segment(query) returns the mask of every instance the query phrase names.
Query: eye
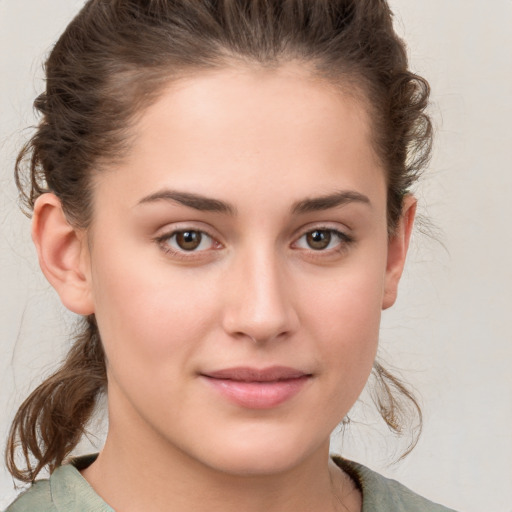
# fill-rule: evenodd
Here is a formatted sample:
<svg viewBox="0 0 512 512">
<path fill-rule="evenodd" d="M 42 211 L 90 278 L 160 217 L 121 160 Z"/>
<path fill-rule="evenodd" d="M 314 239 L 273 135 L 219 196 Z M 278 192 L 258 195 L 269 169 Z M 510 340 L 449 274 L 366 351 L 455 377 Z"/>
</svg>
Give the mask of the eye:
<svg viewBox="0 0 512 512">
<path fill-rule="evenodd" d="M 324 251 L 339 248 L 345 244 L 347 244 L 353 240 L 347 235 L 335 229 L 323 228 L 319 228 L 307 232 L 300 237 L 294 245 L 301 249 L 306 249 L 316 251 Z"/>
<path fill-rule="evenodd" d="M 203 251 L 215 248 L 219 245 L 213 238 L 203 231 L 190 229 L 186 229 L 176 231 L 161 237 L 158 240 L 162 247 L 167 251 L 176 253 L 177 252 L 181 253 L 186 252 L 190 253 Z"/>
</svg>

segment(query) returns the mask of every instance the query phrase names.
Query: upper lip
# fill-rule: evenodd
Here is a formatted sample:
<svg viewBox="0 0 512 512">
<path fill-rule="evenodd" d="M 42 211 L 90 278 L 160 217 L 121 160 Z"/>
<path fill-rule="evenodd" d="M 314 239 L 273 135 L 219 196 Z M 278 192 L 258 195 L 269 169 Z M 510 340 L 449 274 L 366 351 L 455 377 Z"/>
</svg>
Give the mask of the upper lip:
<svg viewBox="0 0 512 512">
<path fill-rule="evenodd" d="M 311 375 L 303 371 L 294 368 L 283 366 L 274 366 L 260 369 L 249 367 L 234 367 L 203 373 L 200 375 L 215 379 L 229 380 L 245 382 L 270 382 L 274 381 L 294 379 Z"/>
</svg>

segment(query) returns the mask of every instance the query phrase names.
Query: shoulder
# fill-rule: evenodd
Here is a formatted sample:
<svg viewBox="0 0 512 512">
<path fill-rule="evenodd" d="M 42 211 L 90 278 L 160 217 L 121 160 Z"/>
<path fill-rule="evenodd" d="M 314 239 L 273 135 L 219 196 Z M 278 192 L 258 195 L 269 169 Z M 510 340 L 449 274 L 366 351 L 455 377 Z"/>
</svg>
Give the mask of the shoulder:
<svg viewBox="0 0 512 512">
<path fill-rule="evenodd" d="M 5 512 L 56 512 L 57 510 L 52 501 L 49 480 L 41 480 L 34 483 L 29 489 L 24 492 L 7 508 Z"/>
<path fill-rule="evenodd" d="M 51 475 L 49 480 L 36 481 L 28 490 L 22 493 L 4 512 L 114 512 L 94 491 L 80 473 L 80 469 L 84 468 L 94 460 L 96 455 L 73 459 L 70 463 L 56 469 Z"/>
<path fill-rule="evenodd" d="M 334 462 L 355 480 L 361 490 L 363 498 L 363 512 L 456 512 L 450 509 L 430 501 L 415 493 L 395 480 L 389 479 L 379 474 L 360 464 L 337 457 L 333 457 Z"/>
</svg>

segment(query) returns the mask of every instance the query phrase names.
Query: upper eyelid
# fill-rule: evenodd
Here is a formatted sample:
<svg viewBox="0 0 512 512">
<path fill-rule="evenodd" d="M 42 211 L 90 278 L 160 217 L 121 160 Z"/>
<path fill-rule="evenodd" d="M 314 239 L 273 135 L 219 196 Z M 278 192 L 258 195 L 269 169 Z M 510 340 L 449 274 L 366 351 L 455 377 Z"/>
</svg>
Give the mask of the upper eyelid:
<svg viewBox="0 0 512 512">
<path fill-rule="evenodd" d="M 295 230 L 292 235 L 293 240 L 297 240 L 301 237 L 313 231 L 317 230 L 321 230 L 330 231 L 338 233 L 343 236 L 349 238 L 353 238 L 352 233 L 352 229 L 345 225 L 341 226 L 339 222 L 319 222 L 317 223 L 313 222 Z"/>
<path fill-rule="evenodd" d="M 299 236 L 295 238 L 293 243 L 295 243 L 301 239 L 308 234 L 317 231 L 326 231 L 330 232 L 334 234 L 346 242 L 353 241 L 353 237 L 350 235 L 338 229 L 333 228 L 321 227 L 316 227 L 318 228 L 309 229 L 305 231 Z"/>
<path fill-rule="evenodd" d="M 173 230 L 158 236 L 154 238 L 160 242 L 163 242 L 175 236 L 179 233 L 190 231 L 201 233 L 201 235 L 205 236 L 209 238 L 214 242 L 221 244 L 217 239 L 217 238 L 206 231 L 198 229 L 190 229 L 185 228 L 181 229 L 175 229 Z"/>
<path fill-rule="evenodd" d="M 223 238 L 212 228 L 204 223 L 188 222 L 176 222 L 172 226 L 167 225 L 157 230 L 157 235 L 152 238 L 157 239 L 162 239 L 169 238 L 175 234 L 180 232 L 189 231 L 196 231 L 208 236 L 213 239 L 220 243 L 223 243 L 218 239 Z M 196 225 L 200 223 L 200 226 Z"/>
</svg>

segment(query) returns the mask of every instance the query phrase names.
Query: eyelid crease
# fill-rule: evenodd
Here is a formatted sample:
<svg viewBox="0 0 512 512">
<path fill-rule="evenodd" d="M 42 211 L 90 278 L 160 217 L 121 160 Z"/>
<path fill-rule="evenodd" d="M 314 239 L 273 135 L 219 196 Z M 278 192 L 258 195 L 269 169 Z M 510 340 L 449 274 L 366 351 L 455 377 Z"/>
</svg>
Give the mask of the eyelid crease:
<svg viewBox="0 0 512 512">
<path fill-rule="evenodd" d="M 157 241 L 164 241 L 170 239 L 175 236 L 181 233 L 191 232 L 198 233 L 209 238 L 213 241 L 219 243 L 213 235 L 204 230 L 193 228 L 176 228 L 172 230 L 157 236 L 154 239 Z"/>
<path fill-rule="evenodd" d="M 172 222 L 167 222 L 163 224 L 155 231 L 162 234 L 151 237 L 154 239 L 163 238 L 168 238 L 175 234 L 190 231 L 198 232 L 204 234 L 221 243 L 219 233 L 210 224 L 203 221 L 195 220 L 179 220 Z"/>
<path fill-rule="evenodd" d="M 294 230 L 290 237 L 297 239 L 301 236 L 312 232 L 316 230 L 322 230 L 336 232 L 344 237 L 353 239 L 353 228 L 345 223 L 338 221 L 329 221 L 321 220 L 309 222 Z"/>
</svg>

